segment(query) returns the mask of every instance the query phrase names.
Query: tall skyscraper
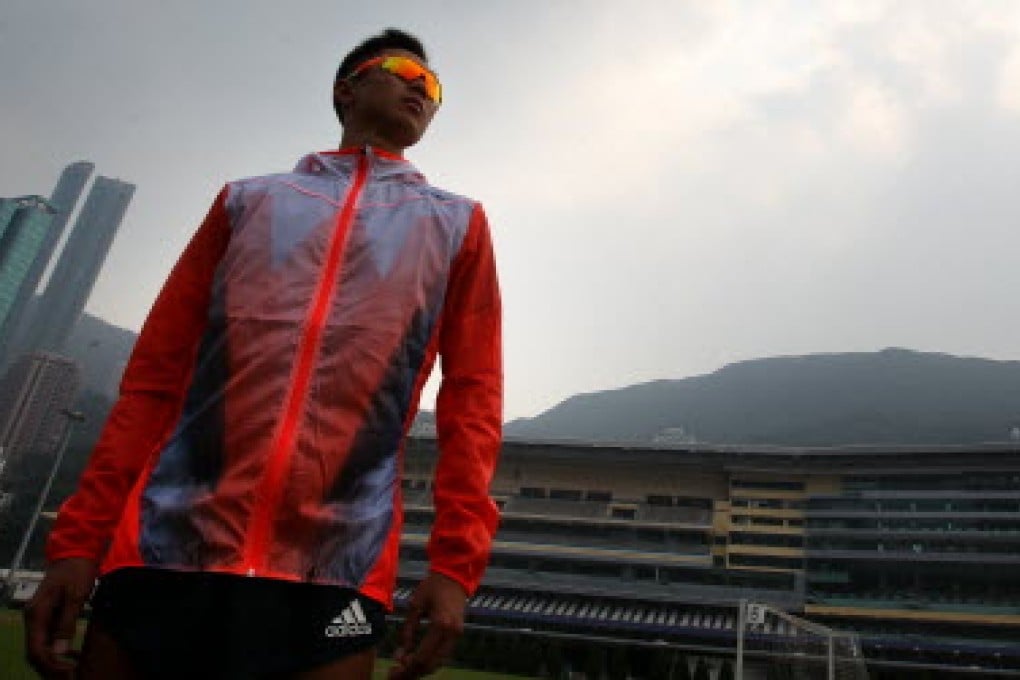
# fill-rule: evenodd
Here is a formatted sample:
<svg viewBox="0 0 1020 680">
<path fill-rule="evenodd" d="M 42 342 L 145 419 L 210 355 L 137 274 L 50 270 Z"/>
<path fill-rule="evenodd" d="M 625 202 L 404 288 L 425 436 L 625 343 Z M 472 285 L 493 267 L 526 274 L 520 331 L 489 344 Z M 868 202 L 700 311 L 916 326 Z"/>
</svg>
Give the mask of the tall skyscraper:
<svg viewBox="0 0 1020 680">
<path fill-rule="evenodd" d="M 18 199 L 14 199 L 0 198 L 0 238 L 2 238 L 8 226 L 19 208 Z"/>
<path fill-rule="evenodd" d="M 56 453 L 67 425 L 67 417 L 62 410 L 72 407 L 79 385 L 79 371 L 77 365 L 68 358 L 46 353 L 22 356 L 4 378 L 0 392 L 0 456 L 8 473 L 26 455 L 50 456 Z"/>
<path fill-rule="evenodd" d="M 79 161 L 66 166 L 49 200 L 49 204 L 55 211 L 51 226 L 40 248 L 40 253 L 26 277 L 26 281 L 33 291 L 37 288 L 58 244 L 70 217 L 94 168 L 94 164 L 86 161 Z M 13 323 L 19 323 L 24 310 L 18 310 L 18 316 L 13 319 Z"/>
<path fill-rule="evenodd" d="M 50 198 L 50 202 L 58 211 L 58 217 L 55 223 L 59 225 L 58 229 L 62 231 L 63 227 L 78 201 L 85 186 L 94 169 L 94 164 L 87 161 L 78 161 L 65 167 Z"/>
<path fill-rule="evenodd" d="M 8 511 L 16 513 L 13 508 L 35 502 L 42 490 L 45 474 L 69 434 L 72 407 L 79 388 L 80 379 L 77 365 L 67 358 L 49 354 L 40 353 L 21 357 L 0 383 L 0 516 Z M 9 521 L 4 516 L 0 522 Z"/>
<path fill-rule="evenodd" d="M 32 281 L 30 277 L 32 268 L 39 259 L 45 259 L 43 249 L 56 212 L 46 200 L 38 196 L 26 196 L 21 198 L 5 200 L 2 213 L 9 212 L 10 205 L 17 206 L 0 237 L 0 346 L 9 338 L 16 327 L 16 319 L 27 300 L 33 294 L 38 281 Z"/>
<path fill-rule="evenodd" d="M 40 302 L 32 316 L 24 342 L 18 343 L 26 351 L 60 351 L 84 309 L 111 245 L 135 190 L 134 184 L 98 175 L 48 281 Z"/>
<path fill-rule="evenodd" d="M 18 291 L 5 311 L 0 313 L 0 368 L 8 365 L 16 356 L 15 335 L 23 332 L 30 303 L 63 232 L 69 218 L 94 168 L 94 164 L 80 160 L 65 167 L 49 199 L 50 221 L 37 245 L 36 251 L 26 270 L 22 272 Z M 6 227 L 10 225 L 22 199 L 0 199 L 0 240 L 2 240 Z M 10 218 L 4 218 L 10 212 Z"/>
</svg>

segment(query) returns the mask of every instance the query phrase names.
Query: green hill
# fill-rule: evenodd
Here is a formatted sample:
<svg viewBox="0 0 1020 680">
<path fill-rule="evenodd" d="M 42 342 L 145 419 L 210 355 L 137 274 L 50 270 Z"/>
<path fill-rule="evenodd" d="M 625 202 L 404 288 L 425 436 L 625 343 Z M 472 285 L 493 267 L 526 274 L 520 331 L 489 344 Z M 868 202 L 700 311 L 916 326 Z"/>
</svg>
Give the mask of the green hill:
<svg viewBox="0 0 1020 680">
<path fill-rule="evenodd" d="M 567 438 L 596 441 L 650 442 L 666 433 L 674 439 L 723 444 L 760 444 L 798 446 L 865 444 L 958 444 L 1008 440 L 1013 427 L 1020 425 L 1020 361 L 1001 361 L 893 348 L 871 353 L 818 354 L 757 359 L 728 365 L 710 374 L 676 380 L 659 380 L 618 389 L 574 396 L 534 418 L 506 423 L 507 438 Z"/>
</svg>

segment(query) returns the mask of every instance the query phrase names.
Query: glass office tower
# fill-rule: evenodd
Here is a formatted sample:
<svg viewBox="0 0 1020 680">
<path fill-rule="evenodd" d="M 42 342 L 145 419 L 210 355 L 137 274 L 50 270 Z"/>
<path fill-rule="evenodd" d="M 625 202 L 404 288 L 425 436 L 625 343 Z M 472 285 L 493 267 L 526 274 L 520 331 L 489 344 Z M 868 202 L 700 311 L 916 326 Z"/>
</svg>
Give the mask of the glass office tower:
<svg viewBox="0 0 1020 680">
<path fill-rule="evenodd" d="M 60 351 L 74 326 L 82 313 L 135 190 L 135 185 L 99 175 L 93 185 L 51 275 L 36 311 L 31 319 L 25 341 L 19 344 L 26 351 Z"/>
<path fill-rule="evenodd" d="M 58 244 L 70 216 L 94 168 L 92 163 L 81 161 L 66 165 L 48 202 L 49 214 L 49 227 L 37 236 L 41 239 L 36 245 L 35 254 L 27 264 L 27 269 L 20 273 L 20 281 L 17 293 L 1 317 L 0 330 L 0 366 L 13 362 L 16 352 L 15 333 L 25 330 L 21 327 L 26 322 L 33 296 Z M 5 232 L 5 227 L 12 222 L 18 199 L 0 200 L 0 240 Z M 11 217 L 5 217 L 9 211 Z"/>
<path fill-rule="evenodd" d="M 15 328 L 12 312 L 24 306 L 26 299 L 33 294 L 35 287 L 34 282 L 30 280 L 31 271 L 37 260 L 41 259 L 49 230 L 52 226 L 55 210 L 46 200 L 38 196 L 27 196 L 21 198 L 5 200 L 0 214 L 11 213 L 0 237 L 0 337 L 8 338 Z"/>
</svg>

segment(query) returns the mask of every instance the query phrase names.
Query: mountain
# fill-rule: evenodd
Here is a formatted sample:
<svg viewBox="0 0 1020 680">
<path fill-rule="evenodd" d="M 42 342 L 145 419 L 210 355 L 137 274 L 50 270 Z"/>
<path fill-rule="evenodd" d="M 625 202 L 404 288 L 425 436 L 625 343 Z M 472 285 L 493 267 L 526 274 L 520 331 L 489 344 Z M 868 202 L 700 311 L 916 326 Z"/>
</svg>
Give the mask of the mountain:
<svg viewBox="0 0 1020 680">
<path fill-rule="evenodd" d="M 866 444 L 960 444 L 1009 440 L 1011 428 L 1020 425 L 1020 361 L 1002 361 L 892 348 L 870 353 L 817 354 L 749 360 L 725 366 L 711 374 L 676 380 L 660 380 L 612 390 L 574 396 L 536 417 L 511 421 L 504 426 L 507 438 L 546 439 L 563 438 L 620 443 L 662 440 L 724 444 L 807 446 Z"/>
<path fill-rule="evenodd" d="M 890 348 L 876 352 L 815 354 L 755 359 L 727 365 L 710 374 L 675 380 L 661 380 L 572 397 L 536 417 L 510 421 L 504 426 L 507 438 L 544 439 L 578 439 L 588 441 L 645 443 L 655 441 L 801 446 L 868 444 L 960 444 L 1007 440 L 1013 427 L 1020 426 L 1020 361 L 1004 361 Z M 81 315 L 64 351 L 81 362 L 83 385 L 78 407 L 92 412 L 91 424 L 82 428 L 81 438 L 95 437 L 116 394 L 120 374 L 137 337 L 135 333 L 86 314 Z M 435 433 L 434 413 L 423 411 L 415 421 L 415 433 Z"/>
<path fill-rule="evenodd" d="M 113 325 L 87 313 L 83 313 L 74 327 L 62 352 L 78 361 L 82 372 L 82 384 L 85 389 L 114 398 L 116 396 L 120 377 L 137 337 L 136 333 Z"/>
</svg>

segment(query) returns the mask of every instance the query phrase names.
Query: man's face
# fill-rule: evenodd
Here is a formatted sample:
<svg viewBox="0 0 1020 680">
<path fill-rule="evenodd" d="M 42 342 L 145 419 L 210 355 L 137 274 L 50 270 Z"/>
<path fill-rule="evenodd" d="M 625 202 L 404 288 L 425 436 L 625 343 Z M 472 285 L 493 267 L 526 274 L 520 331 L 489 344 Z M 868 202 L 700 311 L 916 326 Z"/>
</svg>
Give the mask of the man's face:
<svg viewBox="0 0 1020 680">
<path fill-rule="evenodd" d="M 422 138 L 439 105 L 427 96 L 423 78 L 409 81 L 376 65 L 366 69 L 353 78 L 337 83 L 333 96 L 344 106 L 344 131 L 360 139 L 375 139 L 377 144 L 388 145 L 401 150 L 411 146 Z M 375 56 L 397 56 L 408 57 L 421 64 L 421 59 L 407 50 L 392 49 L 384 51 Z"/>
</svg>

